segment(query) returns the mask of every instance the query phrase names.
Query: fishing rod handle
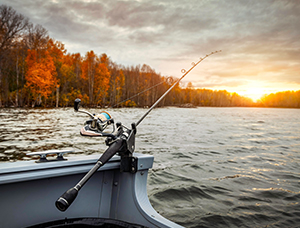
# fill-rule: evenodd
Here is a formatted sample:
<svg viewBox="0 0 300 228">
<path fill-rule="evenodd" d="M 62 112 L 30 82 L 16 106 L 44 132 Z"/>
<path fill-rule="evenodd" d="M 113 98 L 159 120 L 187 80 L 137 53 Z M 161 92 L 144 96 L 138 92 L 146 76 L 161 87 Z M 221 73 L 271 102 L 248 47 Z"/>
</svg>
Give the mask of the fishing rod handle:
<svg viewBox="0 0 300 228">
<path fill-rule="evenodd" d="M 106 150 L 101 156 L 96 163 L 92 169 L 76 184 L 75 188 L 79 191 L 84 185 L 94 174 L 98 169 L 102 166 L 112 157 L 119 151 L 123 143 L 123 141 L 121 138 L 117 138 Z"/>
<path fill-rule="evenodd" d="M 70 206 L 77 196 L 79 191 L 84 185 L 94 174 L 98 169 L 102 166 L 112 157 L 120 150 L 123 145 L 124 139 L 120 138 L 117 138 L 102 155 L 98 160 L 96 164 L 93 167 L 76 185 L 76 186 L 70 189 L 64 193 L 59 197 L 55 203 L 56 206 L 58 210 L 62 211 L 62 212 L 67 210 L 69 206 Z"/>
<path fill-rule="evenodd" d="M 76 184 L 76 186 L 68 190 L 59 197 L 55 203 L 56 206 L 58 210 L 62 211 L 62 212 L 67 210 L 69 206 L 70 206 L 77 196 L 79 191 L 83 186 L 92 176 L 102 165 L 102 163 L 98 160 L 97 162 L 89 172 Z"/>
<path fill-rule="evenodd" d="M 63 212 L 67 210 L 69 206 L 70 206 L 77 196 L 78 192 L 78 189 L 77 189 L 74 187 L 70 189 L 63 194 L 56 200 L 55 205 L 57 208 L 59 210 Z"/>
</svg>

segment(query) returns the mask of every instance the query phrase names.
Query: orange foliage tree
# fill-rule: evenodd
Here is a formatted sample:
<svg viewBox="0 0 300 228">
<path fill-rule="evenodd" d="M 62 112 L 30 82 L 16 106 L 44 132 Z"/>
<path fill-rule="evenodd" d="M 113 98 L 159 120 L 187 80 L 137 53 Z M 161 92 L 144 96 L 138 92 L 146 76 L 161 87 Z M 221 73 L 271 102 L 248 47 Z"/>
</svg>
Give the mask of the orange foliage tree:
<svg viewBox="0 0 300 228">
<path fill-rule="evenodd" d="M 107 67 L 106 67 L 104 63 L 98 63 L 95 70 L 94 84 L 94 88 L 93 99 L 95 104 L 98 105 L 105 104 L 105 100 L 109 86 L 109 80 L 110 74 Z"/>
<path fill-rule="evenodd" d="M 85 58 L 82 63 L 82 73 L 81 77 L 85 84 L 87 85 L 86 88 L 88 88 L 89 100 L 90 104 L 103 105 L 105 104 L 105 100 L 109 86 L 109 81 L 110 75 L 109 71 L 105 62 L 101 62 L 101 59 L 99 57 L 95 55 L 93 51 L 91 51 L 86 54 Z"/>
<path fill-rule="evenodd" d="M 42 102 L 42 98 L 47 99 L 50 94 L 51 94 L 57 83 L 56 76 L 56 69 L 53 60 L 48 51 L 44 50 L 28 50 L 28 55 L 26 59 L 27 67 L 27 72 L 25 76 L 26 80 L 26 86 L 30 91 L 32 95 L 34 101 L 33 105 L 34 107 L 37 103 L 39 106 Z"/>
</svg>

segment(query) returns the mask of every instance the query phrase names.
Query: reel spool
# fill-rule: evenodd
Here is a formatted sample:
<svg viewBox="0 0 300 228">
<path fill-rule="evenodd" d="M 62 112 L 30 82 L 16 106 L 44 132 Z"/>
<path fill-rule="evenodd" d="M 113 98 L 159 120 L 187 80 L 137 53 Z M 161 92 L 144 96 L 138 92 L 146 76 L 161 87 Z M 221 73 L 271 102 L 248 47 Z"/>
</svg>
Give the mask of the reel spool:
<svg viewBox="0 0 300 228">
<path fill-rule="evenodd" d="M 96 122 L 98 130 L 102 131 L 101 132 L 105 130 L 107 126 L 111 124 L 113 121 L 113 120 L 110 114 L 104 111 L 103 110 L 100 114 L 96 115 L 95 114 L 95 118 L 97 118 L 97 122 Z"/>
</svg>

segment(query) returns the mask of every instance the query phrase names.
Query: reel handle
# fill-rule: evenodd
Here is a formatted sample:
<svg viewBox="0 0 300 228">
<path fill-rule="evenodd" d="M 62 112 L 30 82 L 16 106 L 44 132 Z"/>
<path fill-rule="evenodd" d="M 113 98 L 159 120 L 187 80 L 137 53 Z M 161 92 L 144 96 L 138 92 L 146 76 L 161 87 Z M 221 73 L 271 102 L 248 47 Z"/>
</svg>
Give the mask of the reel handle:
<svg viewBox="0 0 300 228">
<path fill-rule="evenodd" d="M 74 110 L 77 111 L 79 110 L 79 106 L 81 101 L 78 97 L 76 100 L 75 98 L 74 105 Z"/>
</svg>

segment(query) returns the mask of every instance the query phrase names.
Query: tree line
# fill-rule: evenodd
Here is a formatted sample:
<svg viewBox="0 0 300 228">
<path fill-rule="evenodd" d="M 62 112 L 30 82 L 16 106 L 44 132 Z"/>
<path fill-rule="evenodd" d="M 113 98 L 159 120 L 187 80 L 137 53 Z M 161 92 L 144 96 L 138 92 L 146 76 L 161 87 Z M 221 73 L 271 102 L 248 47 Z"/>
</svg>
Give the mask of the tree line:
<svg viewBox="0 0 300 228">
<path fill-rule="evenodd" d="M 288 91 L 273 93 L 264 95 L 260 100 L 258 104 L 260 106 L 269 107 L 273 107 L 292 108 L 300 108 L 300 90 L 296 91 Z"/>
<path fill-rule="evenodd" d="M 5 5 L 0 5 L 0 107 L 33 107 L 37 106 L 50 107 L 61 107 L 72 106 L 75 99 L 80 98 L 83 104 L 90 106 L 133 107 L 143 107 L 152 105 L 178 78 L 163 76 L 147 65 L 125 66 L 115 63 L 105 54 L 99 55 L 90 50 L 83 56 L 78 53 L 72 54 L 67 52 L 63 43 L 49 37 L 47 30 L 40 25 L 34 25 L 22 15 L 17 13 L 14 9 Z M 266 95 L 257 104 L 249 98 L 241 96 L 236 93 L 230 93 L 224 90 L 215 91 L 207 89 L 194 89 L 191 82 L 184 88 L 178 85 L 163 99 L 159 106 L 164 106 L 189 104 L 193 106 L 206 106 L 229 107 L 233 106 L 250 107 L 254 106 L 283 107 L 291 107 L 300 108 L 300 91 L 294 92 L 289 91 L 275 94 Z"/>
</svg>

